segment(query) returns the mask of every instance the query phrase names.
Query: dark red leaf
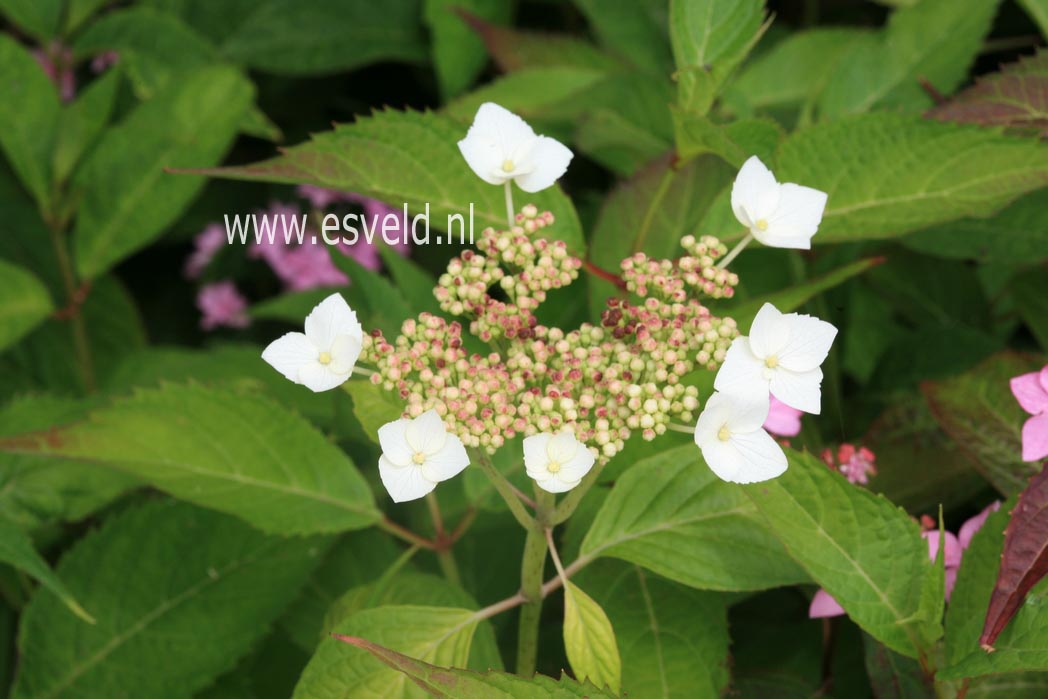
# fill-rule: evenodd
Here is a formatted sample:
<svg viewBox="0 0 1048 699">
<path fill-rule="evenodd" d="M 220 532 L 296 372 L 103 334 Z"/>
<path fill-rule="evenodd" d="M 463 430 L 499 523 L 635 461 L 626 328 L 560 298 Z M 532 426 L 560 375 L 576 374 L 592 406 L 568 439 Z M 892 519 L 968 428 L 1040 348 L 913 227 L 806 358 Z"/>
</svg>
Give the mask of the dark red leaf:
<svg viewBox="0 0 1048 699">
<path fill-rule="evenodd" d="M 929 111 L 928 116 L 940 120 L 1034 130 L 1042 136 L 1048 136 L 1048 51 L 1043 51 L 1002 68 L 1000 72 L 979 79 L 976 84 Z"/>
<path fill-rule="evenodd" d="M 1020 495 L 1005 532 L 1005 540 L 997 579 L 987 612 L 982 634 L 978 640 L 985 651 L 993 652 L 992 645 L 1022 604 L 1031 588 L 1048 573 L 1048 462 L 1044 462 L 1041 472 L 1032 478 L 1026 488 Z"/>
</svg>

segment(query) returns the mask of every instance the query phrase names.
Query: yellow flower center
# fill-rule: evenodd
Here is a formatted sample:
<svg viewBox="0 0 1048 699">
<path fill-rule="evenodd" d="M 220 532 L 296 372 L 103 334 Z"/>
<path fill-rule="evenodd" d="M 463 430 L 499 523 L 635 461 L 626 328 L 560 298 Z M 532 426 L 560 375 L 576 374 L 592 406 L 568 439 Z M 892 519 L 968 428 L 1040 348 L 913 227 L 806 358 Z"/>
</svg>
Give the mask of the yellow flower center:
<svg viewBox="0 0 1048 699">
<path fill-rule="evenodd" d="M 731 436 L 731 431 L 725 423 L 720 429 L 717 434 L 718 439 L 721 441 L 728 441 Z"/>
<path fill-rule="evenodd" d="M 560 463 L 556 461 L 549 461 L 547 468 L 550 473 L 558 473 L 562 468 Z"/>
<path fill-rule="evenodd" d="M 332 360 L 332 355 L 328 352 L 320 352 L 318 359 L 319 363 L 323 365 L 328 365 Z"/>
<path fill-rule="evenodd" d="M 777 367 L 779 363 L 778 357 L 773 355 L 765 359 L 765 366 L 770 369 L 773 369 Z"/>
<path fill-rule="evenodd" d="M 412 460 L 415 464 L 420 465 L 424 463 L 426 458 L 424 453 L 420 451 L 416 451 L 413 456 Z"/>
<path fill-rule="evenodd" d="M 515 165 L 513 161 L 507 158 L 502 164 L 502 170 L 507 173 L 511 172 L 515 169 Z"/>
<path fill-rule="evenodd" d="M 765 231 L 768 229 L 769 225 L 768 221 L 765 219 L 760 219 L 755 224 L 757 229 L 761 231 Z"/>
</svg>

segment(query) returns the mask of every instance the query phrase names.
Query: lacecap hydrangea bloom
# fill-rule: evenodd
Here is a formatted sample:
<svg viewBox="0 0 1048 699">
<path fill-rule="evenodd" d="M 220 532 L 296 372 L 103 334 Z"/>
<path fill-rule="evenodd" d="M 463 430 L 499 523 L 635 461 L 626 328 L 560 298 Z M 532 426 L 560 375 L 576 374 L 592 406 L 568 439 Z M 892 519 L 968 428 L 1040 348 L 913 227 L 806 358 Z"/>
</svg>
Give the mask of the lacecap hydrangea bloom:
<svg viewBox="0 0 1048 699">
<path fill-rule="evenodd" d="M 779 183 L 773 174 L 758 157 L 752 156 L 744 164 L 734 182 L 731 194 L 731 205 L 737 220 L 761 243 L 770 247 L 808 249 L 821 221 L 827 200 L 827 193 L 809 187 L 791 183 Z"/>
<path fill-rule="evenodd" d="M 395 502 L 404 502 L 420 498 L 433 491 L 438 483 L 452 478 L 468 466 L 470 461 L 462 442 L 456 435 L 448 433 L 443 422 L 437 412 L 431 409 L 412 419 L 400 419 L 386 424 L 379 428 L 378 437 L 382 452 L 379 462 L 380 479 Z"/>
</svg>

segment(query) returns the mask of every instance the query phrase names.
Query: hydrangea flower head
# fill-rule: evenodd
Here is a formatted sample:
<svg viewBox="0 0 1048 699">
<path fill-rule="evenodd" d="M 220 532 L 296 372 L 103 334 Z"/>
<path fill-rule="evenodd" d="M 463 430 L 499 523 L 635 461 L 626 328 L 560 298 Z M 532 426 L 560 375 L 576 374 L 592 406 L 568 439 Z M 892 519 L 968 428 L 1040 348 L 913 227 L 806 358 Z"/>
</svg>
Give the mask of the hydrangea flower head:
<svg viewBox="0 0 1048 699">
<path fill-rule="evenodd" d="M 481 105 L 465 138 L 458 142 L 459 149 L 471 169 L 484 181 L 494 185 L 502 185 L 512 180 L 525 192 L 534 193 L 552 186 L 565 172 L 573 156 L 568 148 L 553 138 L 536 134 L 524 120 L 499 105 L 489 102 Z"/>
<path fill-rule="evenodd" d="M 771 395 L 770 406 L 768 417 L 763 426 L 765 430 L 772 434 L 782 437 L 792 437 L 798 435 L 801 430 L 801 418 L 803 412 L 791 407 Z"/>
<path fill-rule="evenodd" d="M 814 317 L 795 313 L 783 314 L 771 304 L 765 303 L 755 317 L 748 337 L 739 337 L 734 340 L 716 377 L 714 385 L 717 391 L 735 393 L 770 394 L 790 407 L 813 414 L 820 413 L 822 371 L 820 366 L 826 358 L 837 332 L 833 325 Z"/>
<path fill-rule="evenodd" d="M 439 414 L 431 408 L 413 419 L 399 419 L 379 427 L 378 436 L 382 451 L 379 461 L 380 478 L 393 500 L 398 503 L 418 499 L 433 491 L 438 483 L 454 477 L 469 465 L 469 458 L 462 442 L 457 436 L 448 432 Z"/>
<path fill-rule="evenodd" d="M 694 438 L 711 470 L 722 480 L 738 483 L 750 483 L 768 480 L 784 473 L 788 463 L 782 448 L 762 427 L 768 416 L 769 404 L 766 396 L 762 399 L 752 394 L 732 394 L 714 393 L 708 401 L 696 424 Z"/>
<path fill-rule="evenodd" d="M 1048 365 L 1039 371 L 1016 376 L 1010 380 L 1010 386 L 1013 394 L 1023 409 L 1032 416 L 1024 424 L 1022 430 L 1022 461 L 1035 461 L 1048 457 Z"/>
<path fill-rule="evenodd" d="M 201 327 L 205 330 L 212 330 L 219 327 L 243 328 L 249 326 L 249 319 L 246 314 L 247 302 L 237 289 L 232 281 L 227 280 L 203 286 L 199 291 L 197 297 L 197 305 L 202 314 Z"/>
<path fill-rule="evenodd" d="M 304 333 L 290 332 L 274 341 L 263 351 L 262 358 L 292 382 L 303 385 L 317 393 L 337 387 L 348 379 L 361 352 L 363 341 L 363 331 L 354 311 L 350 308 L 342 296 L 336 293 L 326 298 L 312 310 L 305 320 Z"/>
<path fill-rule="evenodd" d="M 793 183 L 779 183 L 773 174 L 758 157 L 752 156 L 746 161 L 736 177 L 731 194 L 731 205 L 737 219 L 758 241 L 770 247 L 808 249 L 821 221 L 827 200 L 827 193 Z"/>
<path fill-rule="evenodd" d="M 571 431 L 566 430 L 555 434 L 547 432 L 527 437 L 523 442 L 525 468 L 528 476 L 535 480 L 539 487 L 551 493 L 561 493 L 573 489 L 590 470 L 595 462 L 595 457 L 584 444 L 579 441 Z"/>
</svg>

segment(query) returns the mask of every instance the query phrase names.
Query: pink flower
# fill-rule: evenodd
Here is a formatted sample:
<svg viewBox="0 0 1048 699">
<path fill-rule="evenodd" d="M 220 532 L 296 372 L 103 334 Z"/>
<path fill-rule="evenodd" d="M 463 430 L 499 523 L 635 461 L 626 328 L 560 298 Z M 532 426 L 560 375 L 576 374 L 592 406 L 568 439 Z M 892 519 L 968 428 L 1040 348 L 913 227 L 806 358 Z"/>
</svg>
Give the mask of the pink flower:
<svg viewBox="0 0 1048 699">
<path fill-rule="evenodd" d="M 1048 365 L 1039 371 L 1017 376 L 1010 380 L 1010 386 L 1013 394 L 1023 409 L 1033 416 L 1024 423 L 1022 430 L 1022 461 L 1035 461 L 1048 457 Z"/>
<path fill-rule="evenodd" d="M 983 525 L 990 514 L 998 510 L 1001 502 L 995 501 L 979 513 L 963 523 L 957 536 L 949 532 L 943 534 L 944 587 L 945 599 L 949 601 L 956 582 L 957 575 L 962 559 L 963 550 L 968 548 L 972 538 Z M 809 608 L 809 618 L 823 618 L 844 615 L 845 611 L 825 590 L 820 588 L 813 598 Z M 930 560 L 935 561 L 938 554 L 940 537 L 938 528 L 921 531 L 921 536 L 927 541 Z"/>
<path fill-rule="evenodd" d="M 865 446 L 857 448 L 849 443 L 843 443 L 839 447 L 835 455 L 831 449 L 826 449 L 822 452 L 821 457 L 831 470 L 839 470 L 850 482 L 865 485 L 869 482 L 869 477 L 877 474 L 875 466 L 875 454 Z"/>
<path fill-rule="evenodd" d="M 216 223 L 211 223 L 204 230 L 195 237 L 194 242 L 195 249 L 186 262 L 184 270 L 185 276 L 190 279 L 198 279 L 215 255 L 228 240 L 224 225 Z"/>
<path fill-rule="evenodd" d="M 287 248 L 278 256 L 273 257 L 270 263 L 274 272 L 285 284 L 289 290 L 300 291 L 318 288 L 347 285 L 349 279 L 334 265 L 326 248 L 322 243 L 305 243 L 297 246 Z"/>
<path fill-rule="evenodd" d="M 772 434 L 784 437 L 796 436 L 800 432 L 802 411 L 791 407 L 771 396 L 769 414 L 763 426 L 765 430 Z"/>
<path fill-rule="evenodd" d="M 346 193 L 313 185 L 299 185 L 296 190 L 299 196 L 307 200 L 315 209 L 324 210 L 339 202 L 350 201 L 349 195 Z"/>
<path fill-rule="evenodd" d="M 246 327 L 250 322 L 246 314 L 247 303 L 245 299 L 236 288 L 232 281 L 228 280 L 206 285 L 199 290 L 197 298 L 197 307 L 202 312 L 201 327 L 206 330 L 212 330 L 221 326 L 240 328 Z"/>
<path fill-rule="evenodd" d="M 963 523 L 958 533 L 958 538 L 962 549 L 967 549 L 970 545 L 972 539 L 977 532 L 983 525 L 990 514 L 1000 509 L 1000 501 L 994 501 L 979 513 Z"/>
<path fill-rule="evenodd" d="M 74 61 L 72 50 L 56 42 L 51 44 L 45 49 L 39 49 L 32 52 L 33 56 L 52 82 L 58 88 L 61 99 L 66 102 L 70 101 L 75 97 L 76 89 L 75 76 L 73 70 Z"/>
</svg>

